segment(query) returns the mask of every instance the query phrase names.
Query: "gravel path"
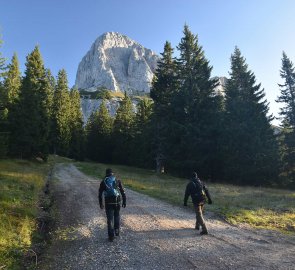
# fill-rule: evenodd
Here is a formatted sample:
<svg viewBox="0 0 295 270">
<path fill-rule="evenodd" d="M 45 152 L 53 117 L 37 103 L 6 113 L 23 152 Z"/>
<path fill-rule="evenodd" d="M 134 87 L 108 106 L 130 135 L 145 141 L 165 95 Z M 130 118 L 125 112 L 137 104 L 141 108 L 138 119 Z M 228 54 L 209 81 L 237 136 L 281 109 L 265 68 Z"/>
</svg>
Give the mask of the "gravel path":
<svg viewBox="0 0 295 270">
<path fill-rule="evenodd" d="M 58 164 L 55 168 L 54 176 L 59 179 L 54 186 L 57 206 L 59 215 L 57 232 L 50 247 L 38 269 L 46 270 L 73 269 L 81 270 L 100 269 L 245 269 L 295 269 L 295 237 L 285 236 L 279 233 L 270 231 L 236 227 L 219 220 L 210 213 L 205 214 L 210 235 L 200 236 L 198 232 L 193 229 L 195 220 L 193 210 L 176 207 L 126 189 L 127 199 L 127 207 L 121 210 L 122 220 L 121 236 L 116 238 L 114 242 L 108 242 L 107 236 L 105 212 L 99 209 L 97 195 L 99 181 L 84 175 L 73 164 Z"/>
</svg>

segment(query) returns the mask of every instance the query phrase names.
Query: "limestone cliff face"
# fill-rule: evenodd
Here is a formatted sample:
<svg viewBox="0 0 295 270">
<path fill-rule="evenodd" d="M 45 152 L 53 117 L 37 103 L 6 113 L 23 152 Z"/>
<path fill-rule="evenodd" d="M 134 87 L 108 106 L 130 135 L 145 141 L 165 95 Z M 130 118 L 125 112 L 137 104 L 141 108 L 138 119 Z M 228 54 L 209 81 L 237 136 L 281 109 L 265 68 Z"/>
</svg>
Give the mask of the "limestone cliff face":
<svg viewBox="0 0 295 270">
<path fill-rule="evenodd" d="M 145 48 L 140 44 L 121 34 L 113 32 L 108 32 L 97 38 L 90 49 L 79 64 L 75 83 L 76 87 L 89 91 L 93 91 L 97 90 L 97 87 L 104 87 L 110 90 L 118 92 L 119 91 L 124 92 L 125 90 L 128 94 L 149 93 L 152 80 L 159 58 L 155 53 L 150 50 Z"/>
<path fill-rule="evenodd" d="M 225 96 L 225 90 L 226 84 L 228 80 L 227 78 L 223 76 L 224 77 L 213 77 L 218 80 L 218 85 L 215 89 L 216 94 L 218 94 L 224 96 Z"/>
</svg>

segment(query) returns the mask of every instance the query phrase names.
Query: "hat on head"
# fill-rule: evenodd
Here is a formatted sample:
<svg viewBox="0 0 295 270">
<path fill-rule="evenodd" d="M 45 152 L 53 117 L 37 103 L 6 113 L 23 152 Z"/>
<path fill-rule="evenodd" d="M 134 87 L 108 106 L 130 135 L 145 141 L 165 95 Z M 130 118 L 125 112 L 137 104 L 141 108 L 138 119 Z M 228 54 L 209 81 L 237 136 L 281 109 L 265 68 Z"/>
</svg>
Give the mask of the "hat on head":
<svg viewBox="0 0 295 270">
<path fill-rule="evenodd" d="M 111 168 L 107 168 L 106 171 L 106 175 L 111 175 L 113 172 Z"/>
</svg>

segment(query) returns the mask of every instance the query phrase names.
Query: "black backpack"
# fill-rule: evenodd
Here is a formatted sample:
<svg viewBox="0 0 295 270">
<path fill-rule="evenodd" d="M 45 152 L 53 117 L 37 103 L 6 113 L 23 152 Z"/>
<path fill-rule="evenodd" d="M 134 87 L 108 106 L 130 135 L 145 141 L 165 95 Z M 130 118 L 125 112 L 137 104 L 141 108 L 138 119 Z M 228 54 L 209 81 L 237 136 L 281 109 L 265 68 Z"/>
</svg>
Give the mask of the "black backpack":
<svg viewBox="0 0 295 270">
<path fill-rule="evenodd" d="M 203 188 L 203 186 L 202 182 L 198 179 L 197 181 L 192 181 L 193 184 L 195 188 L 195 191 L 193 195 L 198 203 L 203 202 L 207 201 L 206 200 L 206 194 Z"/>
</svg>

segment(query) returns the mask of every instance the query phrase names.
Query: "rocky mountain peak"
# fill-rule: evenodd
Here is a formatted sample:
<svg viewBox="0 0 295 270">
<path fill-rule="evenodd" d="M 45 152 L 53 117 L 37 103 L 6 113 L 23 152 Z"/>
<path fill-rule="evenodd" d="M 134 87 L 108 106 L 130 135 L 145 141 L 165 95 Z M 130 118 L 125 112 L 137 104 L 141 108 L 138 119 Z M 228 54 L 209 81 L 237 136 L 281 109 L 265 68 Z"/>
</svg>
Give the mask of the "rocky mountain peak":
<svg viewBox="0 0 295 270">
<path fill-rule="evenodd" d="M 122 92 L 126 91 L 128 94 L 143 93 L 149 92 L 152 80 L 157 64 L 159 58 L 154 52 L 149 49 L 147 49 L 135 41 L 124 35 L 114 32 L 107 32 L 97 38 L 78 66 L 75 85 L 80 89 L 91 91 L 96 91 L 98 87 L 104 87 L 110 90 L 118 92 Z"/>
<path fill-rule="evenodd" d="M 96 39 L 95 43 L 99 43 L 98 45 L 98 47 L 101 43 L 105 49 L 108 49 L 116 47 L 127 48 L 132 46 L 135 44 L 142 46 L 136 42 L 125 35 L 121 34 L 117 32 L 106 32 Z"/>
</svg>

